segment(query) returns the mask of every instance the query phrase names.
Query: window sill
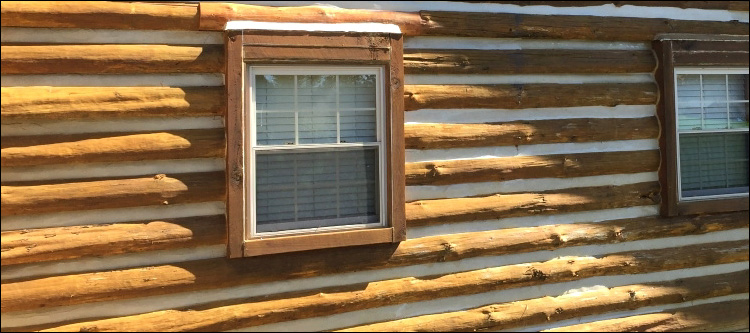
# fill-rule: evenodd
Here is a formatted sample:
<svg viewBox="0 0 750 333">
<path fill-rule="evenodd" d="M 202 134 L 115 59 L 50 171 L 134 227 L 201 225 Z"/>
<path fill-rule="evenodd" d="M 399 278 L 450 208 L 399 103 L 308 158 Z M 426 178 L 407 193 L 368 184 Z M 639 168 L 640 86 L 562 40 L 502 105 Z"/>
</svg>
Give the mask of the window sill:
<svg viewBox="0 0 750 333">
<path fill-rule="evenodd" d="M 258 239 L 252 239 L 244 241 L 243 251 L 245 257 L 255 256 L 288 252 L 304 251 L 318 249 L 351 246 L 397 242 L 404 239 L 399 239 L 393 227 L 389 228 L 384 228 L 360 230 L 355 230 L 288 236 L 278 238 Z"/>
<path fill-rule="evenodd" d="M 726 199 L 728 198 L 696 201 L 683 201 L 677 204 L 678 215 L 691 215 L 709 213 L 719 213 L 741 211 L 748 211 L 749 200 L 748 195 L 744 197 L 732 198 Z"/>
</svg>

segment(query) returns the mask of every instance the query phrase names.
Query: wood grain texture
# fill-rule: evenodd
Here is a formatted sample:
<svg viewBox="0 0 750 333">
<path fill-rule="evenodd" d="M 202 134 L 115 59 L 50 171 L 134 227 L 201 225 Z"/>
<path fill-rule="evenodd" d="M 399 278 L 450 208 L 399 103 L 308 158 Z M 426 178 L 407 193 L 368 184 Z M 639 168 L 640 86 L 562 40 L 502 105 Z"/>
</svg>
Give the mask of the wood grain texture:
<svg viewBox="0 0 750 333">
<path fill-rule="evenodd" d="M 131 74 L 154 73 L 220 73 L 224 71 L 223 60 L 223 46 L 217 45 L 196 46 L 192 45 L 118 45 L 114 44 L 104 45 L 90 45 L 3 45 L 1 54 L 2 74 Z"/>
<path fill-rule="evenodd" d="M 540 38 L 626 41 L 652 41 L 656 34 L 665 33 L 725 34 L 750 35 L 750 29 L 747 23 L 732 21 L 726 22 L 682 20 L 655 18 L 609 17 L 566 15 L 544 15 L 522 14 L 420 11 L 420 14 L 425 23 L 420 27 L 420 35 L 503 38 Z"/>
<path fill-rule="evenodd" d="M 649 105 L 656 103 L 657 93 L 657 86 L 652 83 L 592 83 L 587 84 L 497 84 L 475 85 L 407 85 L 405 89 L 405 107 L 407 111 L 422 109 L 472 109 L 477 108 L 500 109 L 514 109 L 585 106 Z"/>
<path fill-rule="evenodd" d="M 607 119 L 583 118 L 520 121 L 480 124 L 449 124 L 427 123 L 413 123 L 405 125 L 405 140 L 407 149 L 437 149 L 460 148 L 495 146 L 512 146 L 538 144 L 577 142 L 591 142 L 645 139 L 657 138 L 659 133 L 659 126 L 656 117 L 644 118 L 619 118 Z"/>
<path fill-rule="evenodd" d="M 194 4 L 142 3 L 135 3 L 100 1 L 6 1 L 0 6 L 1 20 L 1 26 L 18 27 L 79 28 L 90 29 L 186 30 L 197 30 L 199 21 L 198 5 Z"/>
<path fill-rule="evenodd" d="M 558 74 L 569 73 L 592 74 L 615 73 L 649 73 L 653 71 L 656 65 L 654 56 L 651 51 L 634 50 L 563 50 L 559 49 L 507 50 L 464 50 L 408 49 L 404 57 L 406 74 Z"/>
<path fill-rule="evenodd" d="M 260 298 L 230 301 L 190 307 L 190 311 L 176 310 L 166 310 L 138 315 L 73 324 L 52 328 L 57 331 L 219 331 L 353 311 L 384 306 L 457 296 L 484 293 L 490 291 L 577 280 L 587 277 L 643 273 L 742 261 L 748 258 L 747 242 L 725 242 L 655 250 L 614 253 L 598 257 L 563 257 L 547 261 L 504 266 L 433 276 L 403 278 L 271 296 L 269 301 Z M 748 288 L 746 281 L 735 281 L 730 288 L 724 283 L 697 294 L 707 297 L 742 292 Z M 679 301 L 684 294 L 671 295 L 672 301 Z M 16 298 L 23 295 L 13 293 Z"/>
<path fill-rule="evenodd" d="M 37 229 L 28 229 L 2 232 L 2 266 L 10 265 L 103 256 L 180 248 L 188 248 L 226 243 L 224 215 L 216 215 L 136 222 Z"/>
<path fill-rule="evenodd" d="M 57 212 L 159 205 L 216 201 L 225 200 L 224 172 L 210 172 L 208 173 L 196 173 L 147 176 L 120 179 L 77 181 L 67 179 L 65 183 L 24 185 L 18 184 L 2 186 L 2 217 Z"/>
<path fill-rule="evenodd" d="M 748 270 L 734 273 L 682 279 L 677 280 L 624 286 L 567 294 L 555 297 L 545 297 L 500 304 L 494 304 L 468 310 L 415 317 L 392 321 L 348 328 L 340 331 L 347 332 L 376 332 L 399 331 L 443 332 L 510 329 L 516 327 L 544 324 L 563 320 L 615 311 L 626 311 L 648 306 L 661 305 L 748 292 L 747 282 Z M 629 331 L 616 329 L 603 329 L 599 332 Z"/>
<path fill-rule="evenodd" d="M 245 158 L 245 142 L 247 133 L 244 128 L 248 127 L 245 122 L 250 122 L 245 118 L 243 92 L 243 82 L 245 67 L 243 60 L 242 33 L 235 31 L 230 31 L 225 34 L 226 54 L 226 63 L 225 87 L 227 99 L 227 108 L 225 116 L 225 127 L 227 144 L 226 159 L 226 176 L 227 192 L 226 197 L 227 239 L 227 252 L 229 258 L 241 258 L 244 254 L 243 244 L 246 237 L 245 228 L 246 215 L 245 194 L 245 179 L 254 175 L 246 175 Z"/>
<path fill-rule="evenodd" d="M 210 116 L 220 116 L 225 113 L 226 105 L 223 87 L 1 87 L 0 91 L 2 96 L 0 116 L 3 123 L 19 120 L 60 120 L 141 117 Z"/>
<path fill-rule="evenodd" d="M 31 279 L 3 284 L 1 292 L 3 312 L 73 304 L 150 296 L 253 284 L 298 278 L 325 276 L 333 274 L 452 261 L 482 256 L 513 254 L 576 246 L 625 242 L 639 240 L 702 234 L 724 230 L 748 228 L 748 211 L 730 214 L 683 217 L 666 220 L 658 217 L 639 218 L 595 223 L 581 223 L 486 231 L 429 237 L 407 240 L 398 244 L 386 244 L 290 253 L 238 259 L 219 258 L 162 265 Z"/>
<path fill-rule="evenodd" d="M 102 133 L 67 135 L 41 136 L 3 137 L 1 154 L 0 152 L 2 166 L 27 166 L 57 164 L 67 164 L 178 159 L 223 157 L 225 148 L 224 141 L 224 131 L 220 129 L 208 129 L 206 130 L 190 130 L 135 133 Z"/>
<path fill-rule="evenodd" d="M 418 226 L 513 217 L 564 213 L 581 211 L 620 208 L 655 204 L 659 202 L 658 196 L 659 188 L 658 181 L 617 186 L 606 186 L 575 188 L 538 192 L 499 194 L 485 196 L 423 200 L 408 202 L 406 206 L 406 213 L 408 226 Z"/>
<path fill-rule="evenodd" d="M 549 329 L 541 332 L 673 332 L 678 331 L 701 332 L 739 331 L 748 327 L 748 312 L 749 308 L 747 300 L 734 300 L 666 310 L 661 312 L 600 321 Z M 749 278 L 744 270 L 745 276 L 740 276 L 736 273 L 730 274 L 738 280 Z M 733 283 L 736 281 L 728 281 L 725 277 L 713 276 L 727 283 Z M 713 283 L 706 280 L 708 284 Z"/>
<path fill-rule="evenodd" d="M 690 8 L 699 9 L 730 10 L 742 10 L 747 11 L 748 2 L 744 1 L 462 1 L 460 2 L 481 3 L 486 3 L 509 4 L 521 6 L 527 6 L 540 5 L 560 7 L 582 7 L 608 5 L 610 4 L 619 7 L 628 5 L 633 6 L 664 7 L 673 7 L 686 9 Z"/>
<path fill-rule="evenodd" d="M 406 175 L 407 185 L 440 185 L 533 178 L 556 178 L 579 177 L 599 175 L 650 172 L 658 170 L 660 156 L 657 150 L 650 151 L 637 151 L 594 153 L 510 157 L 483 159 L 434 161 L 406 163 Z"/>
<path fill-rule="evenodd" d="M 391 34 L 391 57 L 387 75 L 390 89 L 387 93 L 387 97 L 390 101 L 389 109 L 390 113 L 386 120 L 388 124 L 386 131 L 387 135 L 389 161 L 387 168 L 390 179 L 388 201 L 388 208 L 389 216 L 393 230 L 393 242 L 403 241 L 407 239 L 406 229 L 405 206 L 406 179 L 405 172 L 405 142 L 404 138 L 405 132 L 405 101 L 400 97 L 404 95 L 404 87 L 405 83 L 404 74 L 404 35 Z"/>
</svg>

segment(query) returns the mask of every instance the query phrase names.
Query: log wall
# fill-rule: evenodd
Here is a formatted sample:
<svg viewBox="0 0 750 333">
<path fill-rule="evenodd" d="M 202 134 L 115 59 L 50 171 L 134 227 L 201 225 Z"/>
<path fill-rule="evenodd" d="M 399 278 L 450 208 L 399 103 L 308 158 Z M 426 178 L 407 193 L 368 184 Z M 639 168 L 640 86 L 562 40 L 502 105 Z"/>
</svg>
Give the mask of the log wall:
<svg viewBox="0 0 750 333">
<path fill-rule="evenodd" d="M 559 331 L 644 330 L 735 330 L 747 328 L 748 211 L 662 219 L 658 213 L 659 125 L 655 117 L 657 89 L 652 76 L 656 63 L 649 42 L 655 34 L 666 32 L 748 34 L 748 12 L 741 2 L 656 2 L 643 8 L 624 2 L 611 6 L 564 1 L 544 10 L 522 1 L 491 2 L 377 3 L 385 12 L 319 7 L 266 7 L 254 5 L 206 3 L 2 2 L 2 154 L 2 250 L 1 323 L 3 331 L 292 331 L 395 331 L 540 330 Z M 381 22 L 398 24 L 404 32 L 407 241 L 399 243 L 280 254 L 238 259 L 226 259 L 224 118 L 225 114 L 223 24 L 230 19 L 313 22 Z"/>
</svg>

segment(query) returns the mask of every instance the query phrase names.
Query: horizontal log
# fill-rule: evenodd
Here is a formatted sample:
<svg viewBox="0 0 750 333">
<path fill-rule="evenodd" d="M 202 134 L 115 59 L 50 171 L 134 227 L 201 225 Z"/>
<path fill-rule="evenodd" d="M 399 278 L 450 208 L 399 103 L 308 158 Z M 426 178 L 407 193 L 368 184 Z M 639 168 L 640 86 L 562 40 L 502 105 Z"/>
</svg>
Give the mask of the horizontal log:
<svg viewBox="0 0 750 333">
<path fill-rule="evenodd" d="M 489 330 L 500 330 L 532 325 L 536 325 L 615 311 L 631 310 L 647 306 L 661 305 L 735 294 L 749 291 L 747 283 L 743 283 L 749 276 L 747 270 L 728 274 L 689 278 L 672 281 L 632 285 L 567 294 L 555 297 L 544 297 L 513 302 L 489 305 L 469 310 L 427 315 L 349 328 L 339 331 L 344 332 L 377 332 L 400 331 L 442 332 Z M 612 330 L 599 330 L 603 332 L 628 331 L 616 329 Z"/>
<path fill-rule="evenodd" d="M 462 50 L 406 49 L 404 56 L 405 74 L 547 74 L 570 73 L 592 74 L 611 73 L 650 73 L 655 69 L 656 61 L 651 51 L 639 50 L 563 50 L 559 49 L 523 50 Z"/>
<path fill-rule="evenodd" d="M 406 303 L 542 284 L 576 280 L 594 276 L 632 274 L 747 260 L 747 242 L 727 242 L 714 244 L 655 250 L 615 253 L 598 258 L 588 257 L 568 257 L 553 259 L 548 261 L 504 266 L 435 276 L 404 278 L 270 296 L 272 300 L 266 300 L 262 297 L 190 307 L 190 311 L 178 310 L 167 310 L 131 316 L 80 323 L 56 327 L 50 330 L 60 331 L 220 331 L 333 314 Z M 727 289 L 727 283 L 719 284 L 710 290 L 697 293 L 703 297 L 727 293 L 740 293 L 748 289 L 746 281 L 736 281 Z M 678 300 L 684 295 L 677 292 L 671 299 Z"/>
<path fill-rule="evenodd" d="M 1 216 L 9 216 L 48 213 L 55 212 L 87 210 L 187 203 L 218 201 L 225 200 L 225 180 L 223 172 L 211 172 L 209 173 L 198 173 L 145 176 L 134 178 L 82 181 L 42 185 L 2 185 Z"/>
<path fill-rule="evenodd" d="M 2 122 L 21 120 L 51 120 L 96 119 L 120 117 L 165 117 L 188 116 L 222 116 L 226 110 L 224 87 L 53 87 L 0 87 L 2 97 L 1 102 L 2 108 L 0 112 Z"/>
<path fill-rule="evenodd" d="M 2 45 L 2 74 L 130 74 L 153 73 L 220 73 L 224 71 L 223 55 L 223 46 L 219 45 L 194 46 L 190 45 L 111 45 Z"/>
<path fill-rule="evenodd" d="M 656 117 L 644 118 L 609 118 L 605 119 L 587 118 L 521 121 L 499 123 L 477 124 L 449 124 L 427 123 L 405 124 L 406 149 L 436 149 L 459 148 L 494 146 L 512 146 L 538 144 L 577 142 L 595 142 L 619 140 L 628 140 L 656 138 L 659 133 L 659 126 Z"/>
<path fill-rule="evenodd" d="M 225 240 L 225 219 L 223 215 L 215 215 L 150 221 L 37 229 L 8 231 L 2 232 L 2 265 L 9 265 L 51 261 L 89 257 L 97 257 L 140 252 L 223 244 Z"/>
<path fill-rule="evenodd" d="M 619 7 L 627 5 L 634 6 L 663 7 L 674 7 L 686 9 L 690 8 L 699 9 L 732 10 L 740 10 L 741 7 L 747 8 L 747 1 L 462 1 L 460 2 L 481 3 L 488 3 L 509 4 L 521 6 L 528 6 L 541 5 L 559 7 L 585 7 L 590 6 L 613 5 Z"/>
<path fill-rule="evenodd" d="M 635 173 L 656 171 L 659 167 L 660 157 L 658 150 L 638 151 L 594 153 L 509 157 L 486 159 L 454 160 L 406 163 L 406 185 L 440 185 L 492 181 L 503 181 L 515 179 L 534 178 L 556 178 L 579 177 L 599 175 Z"/>
<path fill-rule="evenodd" d="M 503 38 L 541 38 L 628 41 L 652 41 L 657 34 L 668 33 L 718 34 L 749 35 L 750 31 L 748 23 L 733 21 L 724 22 L 654 18 L 562 15 L 546 15 L 472 12 L 450 12 L 420 11 L 424 23 L 418 33 L 425 35 Z"/>
<path fill-rule="evenodd" d="M 149 296 L 262 283 L 288 279 L 323 276 L 341 273 L 453 261 L 482 256 L 513 254 L 585 245 L 616 243 L 646 239 L 692 235 L 748 227 L 748 211 L 738 213 L 664 219 L 659 217 L 639 218 L 597 223 L 568 224 L 526 228 L 519 228 L 436 236 L 407 240 L 397 244 L 390 244 L 300 252 L 239 259 L 226 259 L 218 258 L 165 265 L 34 279 L 2 284 L 2 311 L 11 311 Z"/>
<path fill-rule="evenodd" d="M 69 135 L 4 137 L 1 144 L 2 150 L 0 154 L 2 166 L 26 166 L 56 164 L 110 162 L 173 159 L 224 157 L 224 129 L 208 129 L 206 130 L 189 130 L 134 133 L 101 133 Z"/>
<path fill-rule="evenodd" d="M 424 109 L 443 109 L 482 108 L 513 109 L 588 106 L 647 105 L 656 103 L 657 89 L 655 83 L 597 83 L 593 84 L 503 84 L 481 85 L 405 85 L 405 111 Z"/>
<path fill-rule="evenodd" d="M 681 332 L 704 332 L 739 331 L 748 327 L 748 314 L 749 306 L 747 300 L 734 300 L 666 310 L 660 312 L 574 325 L 545 330 L 541 332 Z M 719 279 L 733 284 L 724 277 L 714 276 Z M 743 276 L 737 276 L 737 279 L 748 279 L 747 275 Z"/>
<path fill-rule="evenodd" d="M 617 186 L 608 186 L 573 188 L 532 193 L 525 193 L 495 194 L 487 196 L 423 200 L 413 201 L 406 204 L 406 218 L 409 226 L 418 226 L 491 219 L 497 219 L 524 216 L 554 214 L 582 211 L 618 208 L 647 205 L 652 205 L 659 202 L 658 194 L 659 186 L 657 181 Z"/>
<path fill-rule="evenodd" d="M 12 2 L 3 2 L 0 8 L 2 26 L 21 27 L 76 28 L 93 29 L 127 29 L 150 30 L 197 30 L 199 21 L 198 5 L 194 4 L 140 3 L 111 2 L 99 1 L 16 1 Z"/>
</svg>

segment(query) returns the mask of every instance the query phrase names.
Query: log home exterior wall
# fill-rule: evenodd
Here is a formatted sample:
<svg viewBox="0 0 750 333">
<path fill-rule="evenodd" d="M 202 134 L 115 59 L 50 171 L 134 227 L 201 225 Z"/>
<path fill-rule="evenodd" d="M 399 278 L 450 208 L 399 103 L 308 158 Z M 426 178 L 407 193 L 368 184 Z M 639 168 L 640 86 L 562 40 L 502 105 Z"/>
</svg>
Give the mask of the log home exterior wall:
<svg viewBox="0 0 750 333">
<path fill-rule="evenodd" d="M 749 34 L 747 2 L 719 1 L 584 4 L 569 1 L 542 7 L 512 1 L 485 3 L 378 3 L 385 11 L 315 7 L 271 7 L 243 4 L 216 3 L 2 2 L 2 330 L 96 331 L 321 330 L 375 331 L 388 330 L 554 330 L 735 330 L 748 328 L 748 211 L 663 218 L 659 216 L 659 124 L 656 118 L 658 88 L 653 75 L 657 65 L 650 42 L 659 33 Z M 376 22 L 398 24 L 404 34 L 407 240 L 397 244 L 373 245 L 231 259 L 226 257 L 224 117 L 227 111 L 224 87 L 224 26 L 228 20 L 299 22 Z"/>
</svg>

